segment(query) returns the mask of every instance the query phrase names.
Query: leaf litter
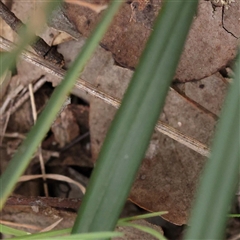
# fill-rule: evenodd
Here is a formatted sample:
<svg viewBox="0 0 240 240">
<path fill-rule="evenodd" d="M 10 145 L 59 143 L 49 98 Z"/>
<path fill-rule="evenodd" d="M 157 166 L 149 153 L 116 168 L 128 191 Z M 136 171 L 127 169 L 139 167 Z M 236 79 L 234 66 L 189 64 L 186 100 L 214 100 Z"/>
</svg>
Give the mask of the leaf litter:
<svg viewBox="0 0 240 240">
<path fill-rule="evenodd" d="M 211 2 L 200 1 L 198 13 L 175 77 L 175 86 L 182 90 L 183 96 L 174 90 L 170 91 L 160 119 L 189 136 L 193 137 L 209 146 L 215 126 L 216 120 L 208 111 L 218 116 L 222 105 L 227 86 L 221 74 L 215 72 L 226 67 L 234 59 L 237 42 L 236 36 L 238 36 L 236 18 L 229 20 L 231 14 L 224 10 L 223 21 L 224 29 L 221 24 L 222 8 L 218 7 L 213 13 Z M 129 197 L 132 201 L 144 209 L 151 211 L 167 210 L 169 214 L 163 217 L 169 221 L 179 225 L 186 223 L 198 178 L 206 159 L 199 154 L 189 149 L 169 138 L 155 131 L 144 160 Z M 142 50 L 151 31 L 154 18 L 162 3 L 145 2 L 141 6 L 139 2 L 130 2 L 130 4 L 126 3 L 116 17 L 112 26 L 101 44 L 103 48 L 100 47 L 80 77 L 88 81 L 110 95 L 121 99 L 133 73 L 131 69 L 135 68 Z M 83 115 L 76 115 L 67 108 L 57 120 L 61 130 L 57 135 L 52 128 L 53 133 L 42 145 L 47 148 L 54 149 L 53 143 L 59 146 L 63 146 L 80 134 L 82 128 L 90 129 L 91 141 L 91 158 L 89 154 L 85 166 L 92 168 L 98 154 L 108 128 L 114 116 L 116 109 L 99 100 L 75 89 L 75 95 L 79 96 L 90 105 L 88 126 L 88 111 L 84 117 L 86 123 L 81 125 L 78 121 Z M 93 12 L 85 8 L 68 5 L 66 9 L 68 18 L 75 24 L 77 28 L 84 36 L 88 36 L 99 17 Z M 39 75 L 33 76 L 29 66 L 25 71 L 23 65 L 18 66 L 17 81 L 23 83 L 38 79 L 42 75 L 47 75 L 43 70 Z M 26 132 L 34 122 L 30 119 L 24 128 L 20 127 L 13 129 L 21 134 Z M 17 114 L 13 119 L 10 126 L 17 126 L 14 121 L 20 116 L 19 112 L 23 111 L 25 117 L 30 108 L 26 107 L 18 110 Z M 79 165 L 70 152 L 65 166 L 74 165 Z M 65 43 L 73 51 L 78 52 L 85 40 L 81 37 L 81 46 L 75 47 L 72 42 Z M 239 7 L 239 2 L 231 3 L 228 11 L 236 11 Z M 184 95 L 201 105 L 203 109 L 187 100 Z M 65 61 L 71 61 L 72 53 L 65 54 Z M 50 75 L 48 81 L 56 84 L 56 80 Z M 77 104 L 74 111 L 79 111 L 81 105 Z M 22 78 L 27 80 L 21 80 L 21 71 L 23 71 Z M 19 122 L 26 124 L 22 118 Z M 58 49 L 68 48 L 62 46 Z M 205 55 L 208 51 L 210 55 Z M 63 138 L 66 133 L 67 138 Z M 85 154 L 89 151 L 84 150 Z M 73 136 L 74 130 L 77 130 Z"/>
</svg>

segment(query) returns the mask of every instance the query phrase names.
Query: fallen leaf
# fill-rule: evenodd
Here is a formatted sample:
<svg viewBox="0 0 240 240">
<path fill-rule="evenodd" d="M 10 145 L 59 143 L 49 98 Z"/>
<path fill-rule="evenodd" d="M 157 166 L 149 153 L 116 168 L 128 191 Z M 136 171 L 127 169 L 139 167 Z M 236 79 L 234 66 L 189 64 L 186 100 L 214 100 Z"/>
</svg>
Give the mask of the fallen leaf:
<svg viewBox="0 0 240 240">
<path fill-rule="evenodd" d="M 218 7 L 214 10 L 210 1 L 200 0 L 198 10 L 182 55 L 175 77 L 176 80 L 183 82 L 201 79 L 211 75 L 228 64 L 236 55 L 238 39 L 231 34 L 231 32 L 239 32 L 239 26 L 240 10 L 239 12 L 240 1 L 237 1 L 229 6 L 228 13 L 224 10 L 224 16 L 230 15 L 228 23 L 224 23 L 225 29 L 222 25 L 222 7 Z M 123 66 L 131 69 L 136 67 L 147 40 L 152 30 L 148 23 L 154 21 L 146 20 L 148 15 L 151 19 L 154 11 L 161 7 L 161 2 L 155 1 L 148 5 L 153 7 L 150 16 L 146 11 L 145 16 L 138 8 L 138 15 L 132 9 L 130 4 L 125 3 L 115 17 L 113 22 L 107 33 L 101 42 L 101 45 L 112 53 L 116 62 Z M 101 14 L 98 15 L 89 10 L 76 6 L 67 6 L 67 15 L 76 26 L 80 33 L 87 37 L 94 28 L 99 20 Z M 135 21 L 129 21 L 133 18 Z M 231 15 L 231 11 L 235 12 Z"/>
</svg>

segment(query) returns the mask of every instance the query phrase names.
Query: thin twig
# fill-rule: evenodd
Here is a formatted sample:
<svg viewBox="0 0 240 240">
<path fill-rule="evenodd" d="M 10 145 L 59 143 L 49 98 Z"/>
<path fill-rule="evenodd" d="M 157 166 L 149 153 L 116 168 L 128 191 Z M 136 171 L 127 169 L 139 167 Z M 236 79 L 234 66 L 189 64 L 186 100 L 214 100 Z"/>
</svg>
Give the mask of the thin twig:
<svg viewBox="0 0 240 240">
<path fill-rule="evenodd" d="M 180 143 L 197 152 L 204 156 L 210 156 L 210 151 L 208 147 L 197 140 L 189 137 L 183 134 L 179 131 L 164 123 L 159 120 L 155 129 Z M 59 78 L 59 84 L 64 76 L 66 71 L 55 66 L 50 64 L 31 52 L 26 50 L 21 53 L 21 58 L 43 69 L 47 72 Z M 75 84 L 75 87 L 83 91 L 85 91 L 91 95 L 100 99 L 116 108 L 119 108 L 121 101 L 99 90 L 91 84 L 79 78 Z M 9 52 L 12 48 L 13 44 L 9 41 L 5 39 L 0 36 L 0 47 Z"/>
<path fill-rule="evenodd" d="M 60 66 L 63 66 L 63 58 L 62 54 L 58 53 L 56 47 L 52 47 L 47 44 L 42 38 L 38 37 L 35 38 L 38 39 L 34 41 L 31 45 L 31 46 L 35 51 L 38 54 L 44 58 Z M 0 16 L 12 29 L 14 31 L 18 33 L 21 27 L 26 27 L 22 22 L 21 20 L 17 18 L 15 14 L 10 11 L 2 1 L 0 1 Z"/>
<path fill-rule="evenodd" d="M 4 113 L 3 112 L 5 109 L 2 111 L 1 112 L 1 118 L 3 119 L 6 115 L 10 114 L 10 115 L 14 113 L 29 97 L 29 92 L 26 92 L 16 103 L 14 106 Z M 44 75 L 39 81 L 35 83 L 33 87 L 33 92 L 35 93 L 46 81 L 47 79 Z"/>
<path fill-rule="evenodd" d="M 41 147 L 41 143 L 38 148 L 38 154 L 40 165 L 41 171 L 43 178 L 43 184 L 45 196 L 49 196 L 48 186 L 47 184 L 45 174 L 46 176 L 45 166 L 42 154 Z M 34 124 L 36 124 L 37 118 L 37 113 L 35 101 L 33 90 L 32 84 L 30 82 L 29 86 L 29 90 L 31 105 L 33 118 L 34 120 Z"/>
<path fill-rule="evenodd" d="M 35 100 L 34 96 L 32 83 L 31 82 L 28 86 L 30 99 L 31 104 L 32 112 L 34 123 L 35 125 L 37 118 L 37 114 Z"/>
<path fill-rule="evenodd" d="M 63 0 L 67 3 L 74 4 L 81 6 L 86 7 L 96 12 L 97 13 L 99 13 L 104 10 L 109 6 L 105 4 L 104 5 L 96 4 L 91 3 L 79 0 Z"/>
<path fill-rule="evenodd" d="M 64 218 L 61 218 L 49 226 L 41 230 L 40 232 L 45 232 L 50 231 L 56 227 L 63 219 Z"/>
<path fill-rule="evenodd" d="M 45 196 L 48 197 L 49 195 L 48 185 L 47 184 L 46 179 L 45 175 L 46 177 L 46 173 L 45 166 L 43 156 L 41 145 L 40 145 L 38 149 L 38 154 L 40 165 L 41 171 L 43 178 L 44 181 L 43 184 Z"/>
<path fill-rule="evenodd" d="M 23 90 L 24 86 L 20 85 L 18 87 L 11 92 L 10 93 L 7 97 L 3 103 L 1 108 L 0 109 L 0 114 L 1 118 L 4 118 L 4 113 L 6 110 L 9 104 L 13 99 L 14 98 L 19 94 L 19 92 Z M 6 115 L 8 114 L 7 112 Z"/>
<path fill-rule="evenodd" d="M 214 120 L 217 121 L 219 119 L 217 115 L 212 112 L 201 105 L 197 102 L 190 98 L 182 91 L 176 88 L 171 88 L 172 92 L 173 91 L 181 97 L 191 105 L 193 106 L 205 114 L 210 117 Z"/>
<path fill-rule="evenodd" d="M 25 139 L 26 138 L 25 135 L 21 134 L 17 132 L 12 132 L 14 133 L 3 133 L 5 134 L 1 133 L 0 134 L 1 136 L 9 138 L 16 138 Z"/>
<path fill-rule="evenodd" d="M 0 2 L 0 15 L 3 20 L 15 31 L 17 32 L 20 28 L 22 26 L 22 22 L 16 17 L 14 13 L 12 13 L 6 5 L 1 1 Z"/>
<path fill-rule="evenodd" d="M 62 181 L 75 184 L 77 186 L 78 186 L 82 193 L 85 194 L 86 189 L 83 185 L 76 181 L 71 179 L 72 178 L 67 177 L 63 175 L 57 174 L 45 174 L 45 177 L 49 179 L 57 180 L 58 181 Z M 43 178 L 43 175 L 39 174 L 41 175 L 24 175 L 19 178 L 18 182 L 27 181 L 33 180 L 34 179 Z"/>
<path fill-rule="evenodd" d="M 60 150 L 61 152 L 61 153 L 67 150 L 72 147 L 76 144 L 81 141 L 85 138 L 90 135 L 90 132 L 88 131 L 82 135 L 80 135 L 78 136 L 65 146 Z"/>
<path fill-rule="evenodd" d="M 46 207 L 58 208 L 75 210 L 76 211 L 78 210 L 81 203 L 81 199 L 75 198 L 62 198 L 44 197 L 35 196 L 37 197 L 30 196 L 32 197 L 20 196 L 11 196 L 7 199 L 6 204 L 6 206 L 13 206 L 17 205 L 21 206 L 22 205 L 27 206 Z"/>
<path fill-rule="evenodd" d="M 159 120 L 155 128 L 155 129 L 164 134 L 175 140 L 180 143 L 197 152 L 204 156 L 210 157 L 210 151 L 208 147 L 200 142 L 188 136 L 183 134 L 179 131 L 172 127 L 160 121 Z"/>
<path fill-rule="evenodd" d="M 11 80 L 12 76 L 12 72 L 10 70 L 6 70 L 8 71 L 2 72 L 2 74 L 0 78 L 0 101 L 2 101 L 4 97 L 6 92 Z"/>
<path fill-rule="evenodd" d="M 51 158 L 51 157 L 58 158 L 59 158 L 60 153 L 58 151 L 54 151 L 41 149 L 43 156 L 43 157 L 45 160 L 45 162 Z M 1 133 L 0 131 L 0 136 L 8 138 L 17 138 L 22 139 L 22 140 L 26 138 L 27 137 L 23 134 L 17 132 L 9 133 Z M 14 153 L 18 150 L 15 149 L 11 149 L 11 152 Z M 36 152 L 33 156 L 33 158 L 35 158 L 37 154 Z"/>
<path fill-rule="evenodd" d="M 10 117 L 10 114 L 7 114 L 5 120 L 4 125 L 2 129 L 2 132 L 0 138 L 0 147 L 2 145 L 3 137 L 6 131 Z M 12 104 L 12 100 L 11 103 L 10 108 L 11 110 Z"/>
</svg>

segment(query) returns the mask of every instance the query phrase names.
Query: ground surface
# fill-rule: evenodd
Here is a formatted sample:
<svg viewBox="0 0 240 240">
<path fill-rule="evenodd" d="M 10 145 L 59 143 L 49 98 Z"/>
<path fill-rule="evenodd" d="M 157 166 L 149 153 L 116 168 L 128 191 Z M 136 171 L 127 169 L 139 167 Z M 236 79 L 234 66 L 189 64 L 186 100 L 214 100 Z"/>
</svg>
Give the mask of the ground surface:
<svg viewBox="0 0 240 240">
<path fill-rule="evenodd" d="M 126 206 L 123 215 L 135 215 L 146 211 L 168 211 L 164 218 L 155 222 L 163 227 L 164 232 L 169 239 L 181 239 L 182 225 L 186 224 L 198 179 L 207 156 L 199 150 L 205 147 L 209 147 L 220 112 L 230 78 L 231 69 L 240 35 L 239 23 L 240 15 L 240 4 L 238 0 L 229 5 L 219 6 L 208 1 L 199 0 L 199 7 L 171 88 L 169 92 L 163 112 L 160 117 L 161 123 L 174 128 L 197 143 L 202 144 L 197 152 L 188 145 L 179 143 L 179 138 L 174 139 L 156 130 L 153 135 L 146 155 L 129 197 L 130 202 Z M 77 209 L 81 203 L 81 199 L 107 131 L 117 109 L 98 98 L 85 93 L 76 86 L 71 97 L 71 103 L 66 106 L 53 124 L 41 147 L 46 170 L 50 174 L 58 174 L 61 181 L 47 180 L 48 196 L 60 198 L 58 202 L 51 198 L 36 198 L 47 195 L 42 180 L 19 183 L 2 216 L 3 220 L 21 223 L 23 218 L 31 231 L 39 231 L 63 217 L 63 222 L 58 224 L 57 228 L 69 227 L 73 224 Z M 81 79 L 96 86 L 96 90 L 101 91 L 117 100 L 122 98 L 147 40 L 153 28 L 154 19 L 161 7 L 161 0 L 125 2 L 99 47 L 81 75 Z M 2 132 L 0 153 L 2 173 L 25 135 L 34 123 L 33 116 L 34 112 L 28 97 L 21 103 L 24 96 L 30 92 L 29 83 L 34 85 L 42 81 L 43 85 L 34 94 L 36 110 L 38 115 L 46 104 L 59 80 L 50 73 L 24 61 L 17 63 L 16 72 L 9 73 L 7 86 L 1 93 Z M 70 65 L 96 24 L 101 15 L 81 6 L 67 5 L 62 13 L 73 24 L 70 33 L 76 37 L 77 41 L 55 29 L 49 28 L 41 35 L 49 45 L 58 44 L 58 51 L 63 54 L 66 68 Z M 32 2 L 16 1 L 7 1 L 9 8 L 24 22 L 37 5 Z M 232 218 L 226 231 L 226 239 L 239 239 L 240 221 Z M 40 153 L 38 152 L 26 171 L 25 175 L 35 175 L 41 173 L 39 162 Z M 17 37 L 3 21 L 0 35 L 14 42 Z M 233 213 L 239 213 L 240 209 L 238 198 L 233 207 Z M 63 175 L 81 184 L 80 191 L 79 186 L 64 179 Z M 107 4 L 107 1 L 103 2 L 96 1 L 96 4 Z M 8 102 L 8 108 L 4 107 Z M 17 103 L 19 107 L 15 110 Z"/>
</svg>

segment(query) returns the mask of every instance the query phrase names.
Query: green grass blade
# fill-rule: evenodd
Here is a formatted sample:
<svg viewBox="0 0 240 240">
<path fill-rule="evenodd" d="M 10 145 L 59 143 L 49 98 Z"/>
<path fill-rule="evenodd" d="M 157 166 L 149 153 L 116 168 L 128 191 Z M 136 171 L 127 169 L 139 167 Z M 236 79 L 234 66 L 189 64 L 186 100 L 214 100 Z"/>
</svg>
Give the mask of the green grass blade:
<svg viewBox="0 0 240 240">
<path fill-rule="evenodd" d="M 73 229 L 73 233 L 111 230 L 114 229 L 121 211 L 129 192 L 148 145 L 154 128 L 164 104 L 165 99 L 182 51 L 187 34 L 197 7 L 197 0 L 188 1 L 182 0 L 175 1 L 169 0 L 165 2 L 161 13 L 157 19 L 154 29 L 135 73 L 125 95 L 120 108 L 117 113 L 103 145 L 95 168 L 93 172 L 77 218 Z"/>
<path fill-rule="evenodd" d="M 150 227 L 144 226 L 137 224 L 125 222 L 120 222 L 122 223 L 118 225 L 121 226 L 128 227 L 132 227 L 142 231 L 150 234 L 156 238 L 156 239 L 161 240 L 167 240 L 164 236 L 154 229 Z"/>
<path fill-rule="evenodd" d="M 240 68 L 240 52 L 239 50 L 235 68 L 235 75 L 233 83 L 230 84 L 229 90 L 221 115 L 220 121 L 218 125 L 213 144 L 211 157 L 206 164 L 196 198 L 195 204 L 190 221 L 190 226 L 186 234 L 185 239 L 223 239 L 223 235 L 225 230 L 226 219 L 234 194 L 237 189 L 238 180 L 240 171 L 240 152 L 239 148 L 240 144 Z"/>
<path fill-rule="evenodd" d="M 69 240 L 73 239 L 80 240 L 86 240 L 91 239 L 89 240 L 103 239 L 117 237 L 123 237 L 124 235 L 123 233 L 115 232 L 96 232 L 98 233 L 93 233 L 79 234 L 69 235 L 71 236 L 58 237 L 55 239 L 64 240 Z M 52 240 L 52 238 L 44 238 L 44 240 Z"/>
<path fill-rule="evenodd" d="M 235 217 L 240 218 L 240 214 L 229 214 L 228 217 L 233 218 L 237 218 Z"/>
<path fill-rule="evenodd" d="M 72 228 L 70 228 L 59 230 L 45 232 L 39 233 L 35 233 L 30 235 L 26 235 L 27 233 L 23 231 L 20 231 L 19 234 L 14 234 L 15 229 L 11 229 L 13 228 L 9 229 L 13 232 L 7 232 L 3 229 L 2 233 L 6 233 L 17 236 L 21 236 L 22 237 L 18 237 L 14 238 L 19 240 L 41 239 L 52 237 L 61 236 L 61 235 L 70 234 Z M 119 227 L 122 223 L 124 224 L 126 222 L 136 220 L 149 218 L 153 217 L 160 216 L 167 213 L 168 212 L 153 212 L 155 213 L 151 213 L 134 216 L 133 217 L 121 218 L 118 222 Z M 1 225 L 0 224 L 0 228 L 1 230 Z M 3 224 L 2 226 L 5 227 Z M 20 230 L 15 230 L 18 231 Z M 25 235 L 23 236 L 21 235 Z"/>
<path fill-rule="evenodd" d="M 25 234 L 25 236 L 21 236 L 13 238 L 12 239 L 24 240 L 37 239 L 43 239 L 53 237 L 60 236 L 68 234 L 72 233 L 71 232 L 72 228 L 65 228 L 67 229 L 55 230 L 45 232 L 37 233 L 36 233 L 28 235 Z"/>
<path fill-rule="evenodd" d="M 23 173 L 27 167 L 34 153 L 42 140 L 48 131 L 57 114 L 65 100 L 66 96 L 68 95 L 81 71 L 82 71 L 86 63 L 98 45 L 99 42 L 109 26 L 114 15 L 116 13 L 122 2 L 116 0 L 111 3 L 105 13 L 101 22 L 97 26 L 95 30 L 84 46 L 81 52 L 74 63 L 67 73 L 64 79 L 60 85 L 56 88 L 53 94 L 46 107 L 40 116 L 37 122 L 19 148 L 18 151 L 8 165 L 6 170 L 3 174 L 0 179 L 0 211 L 7 198 L 13 189 L 18 179 Z"/>
<path fill-rule="evenodd" d="M 160 216 L 169 213 L 166 211 L 162 211 L 160 212 L 156 212 L 144 214 L 130 217 L 122 218 L 118 221 L 118 225 L 119 224 L 123 222 L 133 221 L 136 220 L 149 218 L 154 217 Z"/>
<path fill-rule="evenodd" d="M 20 230 L 10 227 L 6 226 L 2 224 L 0 224 L 0 233 L 5 234 L 16 236 L 20 236 L 27 235 L 28 233 L 24 231 Z"/>
<path fill-rule="evenodd" d="M 53 237 L 50 238 L 49 236 L 45 235 L 45 237 L 37 237 L 37 233 L 35 238 L 35 235 L 34 238 L 27 238 L 27 235 L 26 238 L 11 238 L 11 240 L 28 239 L 39 239 L 50 240 L 54 239 L 65 240 L 69 240 L 73 239 L 80 240 L 88 240 L 88 239 L 92 240 L 108 238 L 117 237 L 121 237 L 125 235 L 123 233 L 115 232 L 99 232 L 95 233 L 79 234 L 70 235 L 66 236 L 58 236 L 57 238 Z"/>
</svg>

